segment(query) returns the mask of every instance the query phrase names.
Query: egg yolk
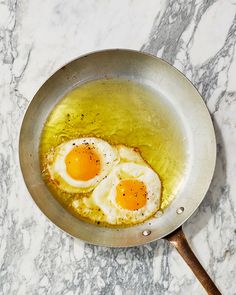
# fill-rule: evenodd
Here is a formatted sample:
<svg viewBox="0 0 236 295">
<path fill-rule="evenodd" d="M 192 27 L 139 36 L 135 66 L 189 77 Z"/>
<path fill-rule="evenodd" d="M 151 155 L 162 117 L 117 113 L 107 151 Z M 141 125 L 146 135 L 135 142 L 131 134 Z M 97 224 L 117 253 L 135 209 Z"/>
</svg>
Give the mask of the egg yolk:
<svg viewBox="0 0 236 295">
<path fill-rule="evenodd" d="M 88 144 L 81 144 L 83 145 L 76 146 L 68 153 L 65 159 L 66 169 L 67 172 L 73 179 L 78 180 L 85 181 L 93 178 L 100 173 L 100 159 L 98 154 L 94 148 L 89 146 Z"/>
<path fill-rule="evenodd" d="M 144 183 L 144 182 L 137 180 L 133 180 L 127 179 L 129 180 L 124 180 L 119 183 L 116 188 L 116 201 L 122 208 L 130 210 L 137 210 L 145 206 L 147 199 L 147 194 L 146 187 Z"/>
</svg>

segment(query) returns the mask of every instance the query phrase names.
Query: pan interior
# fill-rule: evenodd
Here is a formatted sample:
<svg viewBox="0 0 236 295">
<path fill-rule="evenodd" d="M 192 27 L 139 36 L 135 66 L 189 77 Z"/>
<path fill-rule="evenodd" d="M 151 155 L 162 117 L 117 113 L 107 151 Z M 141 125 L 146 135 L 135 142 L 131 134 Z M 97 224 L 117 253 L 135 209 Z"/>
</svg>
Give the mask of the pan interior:
<svg viewBox="0 0 236 295">
<path fill-rule="evenodd" d="M 48 159 L 47 155 L 50 153 L 52 148 L 57 146 L 63 142 L 82 137 L 93 137 L 102 138 L 114 146 L 120 144 L 138 149 L 143 158 L 154 170 L 160 177 L 162 184 L 162 192 L 160 208 L 161 211 L 165 209 L 175 197 L 179 189 L 187 167 L 187 153 L 188 149 L 185 132 L 181 119 L 171 103 L 164 98 L 160 93 L 150 87 L 133 81 L 120 79 L 100 79 L 83 84 L 66 94 L 64 98 L 57 104 L 48 117 L 43 129 L 40 142 L 40 154 L 41 170 L 44 171 L 43 176 L 45 182 L 51 192 L 62 205 L 73 214 L 85 220 L 90 221 L 87 217 L 93 214 L 92 218 L 98 218 L 99 226 L 109 226 L 99 221 L 102 219 L 102 211 L 95 210 L 88 213 L 88 207 L 87 209 L 81 201 L 81 210 L 75 210 L 72 204 L 75 199 L 84 197 L 84 194 L 72 194 L 61 191 L 54 182 L 51 181 L 49 173 L 47 169 Z M 91 193 L 86 195 L 87 199 Z M 129 225 L 134 224 L 131 221 Z"/>
</svg>

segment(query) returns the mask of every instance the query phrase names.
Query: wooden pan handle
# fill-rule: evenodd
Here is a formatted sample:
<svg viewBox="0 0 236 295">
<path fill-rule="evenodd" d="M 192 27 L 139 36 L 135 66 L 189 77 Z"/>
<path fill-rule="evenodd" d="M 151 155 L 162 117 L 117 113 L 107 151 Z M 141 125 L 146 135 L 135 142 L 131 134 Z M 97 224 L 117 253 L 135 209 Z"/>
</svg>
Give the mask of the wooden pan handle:
<svg viewBox="0 0 236 295">
<path fill-rule="evenodd" d="M 218 289 L 198 260 L 193 252 L 190 247 L 183 232 L 182 227 L 180 227 L 164 238 L 167 240 L 174 246 L 188 265 L 191 269 L 206 291 L 209 295 L 221 295 L 220 291 Z"/>
</svg>

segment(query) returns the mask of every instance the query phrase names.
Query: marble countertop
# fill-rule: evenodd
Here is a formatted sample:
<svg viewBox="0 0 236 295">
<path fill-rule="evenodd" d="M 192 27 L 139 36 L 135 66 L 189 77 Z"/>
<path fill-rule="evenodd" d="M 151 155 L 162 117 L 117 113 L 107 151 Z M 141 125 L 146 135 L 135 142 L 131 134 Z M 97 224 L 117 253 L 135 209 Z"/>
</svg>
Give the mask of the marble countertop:
<svg viewBox="0 0 236 295">
<path fill-rule="evenodd" d="M 32 201 L 24 184 L 19 167 L 18 152 L 18 141 L 20 126 L 25 110 L 36 91 L 47 78 L 60 67 L 72 59 L 87 52 L 108 48 L 129 48 L 151 53 L 162 58 L 175 66 L 191 80 L 201 93 L 212 115 L 216 133 L 218 150 L 215 174 L 208 193 L 197 211 L 184 226 L 186 236 L 194 251 L 223 294 L 229 295 L 236 294 L 236 141 L 236 10 L 236 0 L 134 0 L 99 0 L 72 0 L 68 1 L 58 0 L 30 1 L 2 0 L 0 4 L 0 294 L 6 295 L 17 294 L 113 294 L 117 295 L 122 294 L 205 294 L 204 290 L 178 254 L 167 242 L 162 240 L 140 247 L 125 249 L 112 249 L 88 245 L 63 233 L 47 220 Z"/>
</svg>

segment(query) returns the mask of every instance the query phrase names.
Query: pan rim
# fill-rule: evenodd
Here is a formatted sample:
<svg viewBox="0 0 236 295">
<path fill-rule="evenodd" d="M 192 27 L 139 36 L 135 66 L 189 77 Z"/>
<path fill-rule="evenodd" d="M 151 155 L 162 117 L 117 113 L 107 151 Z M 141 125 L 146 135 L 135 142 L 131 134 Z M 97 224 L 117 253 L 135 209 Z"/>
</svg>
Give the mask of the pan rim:
<svg viewBox="0 0 236 295">
<path fill-rule="evenodd" d="M 79 56 L 71 60 L 60 67 L 47 79 L 45 81 L 36 92 L 27 107 L 22 120 L 20 128 L 19 141 L 19 158 L 20 166 L 24 181 L 30 195 L 33 201 L 44 215 L 55 225 L 67 234 L 75 238 L 80 239 L 67 231 L 62 227 L 53 221 L 48 215 L 40 206 L 37 202 L 33 197 L 29 186 L 25 177 L 22 158 L 22 154 L 23 152 L 22 147 L 22 143 L 23 139 L 22 132 L 24 124 L 25 119 L 27 115 L 35 97 L 42 87 L 59 71 L 64 67 L 69 64 L 79 59 L 85 58 L 90 55 L 102 53 L 107 52 L 129 52 L 134 53 L 140 55 L 145 55 L 149 57 L 153 58 L 169 66 L 172 70 L 177 72 L 189 85 L 195 89 L 198 94 L 199 98 L 201 98 L 202 104 L 209 116 L 209 122 L 211 126 L 211 136 L 212 144 L 211 148 L 212 156 L 212 166 L 211 173 L 209 173 L 209 177 L 208 185 L 205 189 L 205 193 L 198 199 L 197 206 L 190 212 L 186 218 L 182 218 L 180 222 L 175 225 L 171 230 L 160 236 L 158 238 L 154 237 L 146 241 L 140 241 L 140 243 L 131 243 L 128 245 L 112 245 L 108 243 L 95 243 L 85 239 L 81 239 L 87 243 L 99 246 L 112 247 L 120 247 L 124 248 L 129 247 L 138 246 L 153 242 L 166 236 L 175 230 L 187 221 L 197 209 L 203 200 L 210 186 L 214 173 L 215 166 L 216 160 L 216 141 L 213 123 L 210 114 L 206 105 L 202 97 L 197 89 L 194 85 L 182 72 L 172 65 L 163 59 L 148 53 L 131 49 L 116 48 L 112 49 L 105 49 L 97 51 L 93 51 Z"/>
</svg>

